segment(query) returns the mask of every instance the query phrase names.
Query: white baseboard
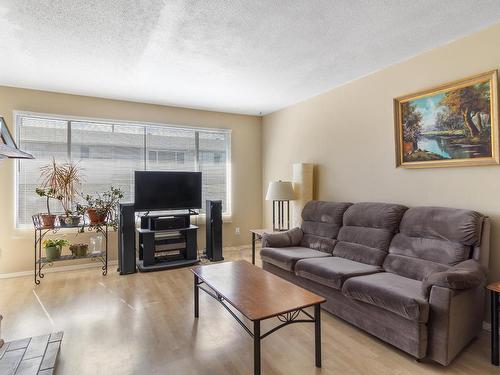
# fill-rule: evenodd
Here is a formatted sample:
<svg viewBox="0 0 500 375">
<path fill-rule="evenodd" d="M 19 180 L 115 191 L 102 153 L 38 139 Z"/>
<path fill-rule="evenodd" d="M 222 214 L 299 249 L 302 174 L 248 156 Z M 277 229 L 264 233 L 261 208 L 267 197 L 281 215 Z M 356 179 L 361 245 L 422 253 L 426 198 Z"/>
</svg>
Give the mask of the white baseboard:
<svg viewBox="0 0 500 375">
<path fill-rule="evenodd" d="M 69 271 L 97 267 L 101 266 L 97 263 L 83 263 L 85 264 L 72 265 L 55 267 L 51 268 L 45 268 L 43 273 L 60 272 Z M 0 274 L 0 279 L 16 278 L 17 277 L 33 276 L 33 269 L 28 271 L 24 271 L 9 273 Z M 251 245 L 241 245 L 243 246 L 224 247 L 224 251 L 236 251 L 247 250 L 251 249 Z M 118 264 L 117 260 L 107 262 L 109 266 L 114 266 Z"/>
<path fill-rule="evenodd" d="M 75 265 L 62 266 L 50 268 L 45 268 L 43 273 L 49 273 L 70 271 L 83 269 L 90 268 L 102 267 L 101 263 L 92 262 L 94 263 L 87 263 Z M 17 277 L 33 276 L 34 272 L 33 269 L 29 271 L 24 271 L 9 273 L 0 274 L 0 279 L 16 278 Z M 111 260 L 113 261 L 108 261 L 108 270 L 110 266 L 115 266 L 119 263 L 115 260 Z"/>
<path fill-rule="evenodd" d="M 235 246 L 229 247 L 225 247 L 224 246 L 223 251 L 236 251 L 247 250 L 251 250 L 251 246 L 250 244 L 248 245 Z"/>
<path fill-rule="evenodd" d="M 76 270 L 96 267 L 100 267 L 101 265 L 97 263 L 83 263 L 85 264 L 72 265 L 55 267 L 51 268 L 45 268 L 44 273 L 60 272 Z M 11 273 L 6 273 L 0 274 L 0 279 L 16 278 L 17 277 L 33 276 L 34 270 L 30 270 L 28 271 L 23 271 Z M 250 250 L 252 245 L 242 245 L 240 246 L 228 247 L 224 247 L 224 251 L 233 251 Z M 117 260 L 113 260 L 108 262 L 108 266 L 114 266 L 118 264 Z"/>
</svg>

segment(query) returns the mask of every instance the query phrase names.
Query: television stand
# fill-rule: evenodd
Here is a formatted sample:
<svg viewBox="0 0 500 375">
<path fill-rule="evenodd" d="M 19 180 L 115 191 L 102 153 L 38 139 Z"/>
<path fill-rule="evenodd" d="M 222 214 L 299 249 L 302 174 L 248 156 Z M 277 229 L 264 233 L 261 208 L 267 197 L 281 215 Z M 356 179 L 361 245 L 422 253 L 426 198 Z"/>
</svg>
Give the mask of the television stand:
<svg viewBox="0 0 500 375">
<path fill-rule="evenodd" d="M 141 217 L 141 228 L 136 230 L 139 236 L 139 258 L 137 264 L 137 268 L 142 272 L 146 272 L 164 270 L 187 266 L 192 266 L 199 262 L 197 254 L 197 233 L 198 227 L 190 224 L 190 213 L 175 214 L 152 216 L 145 216 Z"/>
</svg>

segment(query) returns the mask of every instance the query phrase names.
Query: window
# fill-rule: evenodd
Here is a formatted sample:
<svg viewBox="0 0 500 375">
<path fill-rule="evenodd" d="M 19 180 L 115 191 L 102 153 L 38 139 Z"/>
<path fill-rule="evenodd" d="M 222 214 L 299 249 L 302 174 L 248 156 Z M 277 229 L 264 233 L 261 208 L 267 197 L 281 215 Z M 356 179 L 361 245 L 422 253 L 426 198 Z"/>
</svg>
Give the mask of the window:
<svg viewBox="0 0 500 375">
<path fill-rule="evenodd" d="M 93 193 L 106 191 L 112 185 L 121 189 L 124 193 L 124 202 L 133 201 L 134 183 L 134 170 L 183 171 L 201 171 L 203 176 L 202 193 L 202 203 L 207 199 L 222 200 L 224 214 L 230 214 L 229 197 L 230 131 L 148 124 L 111 122 L 104 120 L 86 120 L 45 115 L 18 113 L 16 117 L 16 124 L 18 143 L 22 149 L 34 155 L 36 160 L 20 160 L 17 169 L 17 225 L 21 226 L 31 224 L 31 215 L 46 211 L 45 202 L 34 193 L 39 183 L 40 167 L 54 159 L 59 162 L 70 160 L 77 161 L 82 168 L 84 177 L 83 193 Z M 55 212 L 60 208 L 53 204 Z"/>
<path fill-rule="evenodd" d="M 228 171 L 226 167 L 226 163 L 221 163 L 217 161 L 216 155 L 227 155 L 226 146 L 229 141 L 229 133 L 199 133 L 199 169 L 202 173 L 202 190 L 204 199 L 209 199 L 218 200 L 222 199 L 223 207 L 226 203 L 222 197 L 226 196 L 226 182 L 228 178 Z"/>
</svg>

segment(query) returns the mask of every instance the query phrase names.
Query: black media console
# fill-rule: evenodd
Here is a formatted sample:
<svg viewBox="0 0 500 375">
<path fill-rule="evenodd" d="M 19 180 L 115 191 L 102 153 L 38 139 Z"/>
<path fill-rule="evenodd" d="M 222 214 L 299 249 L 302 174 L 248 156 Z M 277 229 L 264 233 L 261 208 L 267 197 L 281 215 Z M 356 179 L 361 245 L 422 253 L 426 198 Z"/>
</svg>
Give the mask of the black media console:
<svg viewBox="0 0 500 375">
<path fill-rule="evenodd" d="M 168 215 L 160 215 L 154 216 L 146 215 L 141 217 L 141 228 L 136 230 L 139 236 L 139 259 L 137 265 L 138 269 L 143 272 L 162 270 L 193 265 L 199 262 L 197 254 L 197 233 L 198 227 L 191 224 L 190 216 L 196 213 L 190 212 L 188 213 L 179 213 Z"/>
</svg>

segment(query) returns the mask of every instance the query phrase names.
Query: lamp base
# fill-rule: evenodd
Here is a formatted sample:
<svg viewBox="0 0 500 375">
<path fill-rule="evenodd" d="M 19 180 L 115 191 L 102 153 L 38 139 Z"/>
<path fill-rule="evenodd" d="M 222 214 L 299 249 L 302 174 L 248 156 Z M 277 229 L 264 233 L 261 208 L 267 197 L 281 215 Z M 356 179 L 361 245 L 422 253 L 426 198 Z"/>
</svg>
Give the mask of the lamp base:
<svg viewBox="0 0 500 375">
<path fill-rule="evenodd" d="M 285 201 L 281 200 L 274 200 L 273 203 L 273 231 L 286 231 L 290 229 L 290 207 L 288 199 Z"/>
<path fill-rule="evenodd" d="M 273 231 L 276 232 L 282 232 L 287 231 L 290 229 L 288 228 L 281 228 L 273 227 Z"/>
</svg>

